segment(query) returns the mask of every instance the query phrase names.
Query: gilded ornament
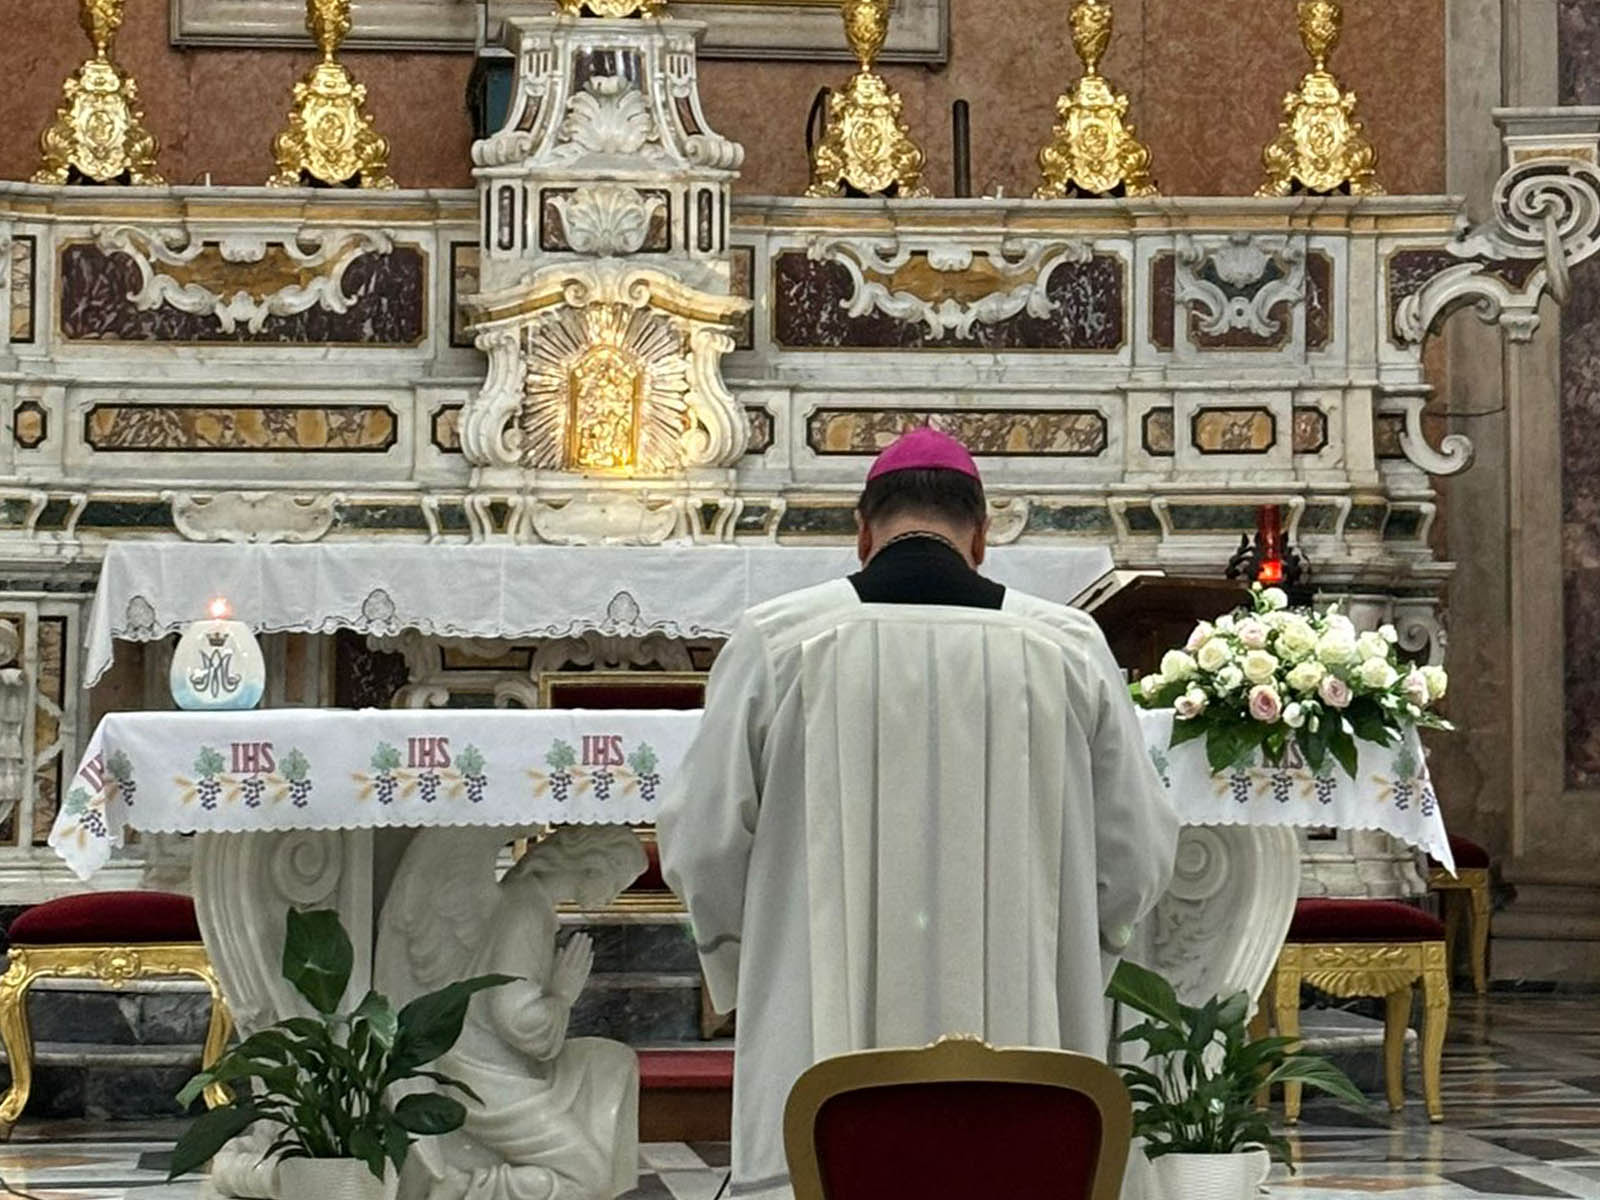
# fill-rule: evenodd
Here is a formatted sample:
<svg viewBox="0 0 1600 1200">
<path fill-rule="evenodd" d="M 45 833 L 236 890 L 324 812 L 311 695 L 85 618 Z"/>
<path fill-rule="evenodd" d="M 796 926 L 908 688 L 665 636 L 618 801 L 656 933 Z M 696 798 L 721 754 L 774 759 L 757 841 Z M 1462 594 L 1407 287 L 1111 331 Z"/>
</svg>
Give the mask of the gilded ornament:
<svg viewBox="0 0 1600 1200">
<path fill-rule="evenodd" d="M 1044 180 L 1034 194 L 1040 199 L 1105 195 L 1149 196 L 1158 190 L 1150 175 L 1151 153 L 1137 138 L 1134 124 L 1126 119 L 1130 103 L 1126 95 L 1115 90 L 1099 70 L 1113 33 L 1113 10 L 1108 0 L 1080 0 L 1069 13 L 1074 45 L 1085 71 L 1073 90 L 1058 97 L 1052 140 L 1037 156 Z"/>
<path fill-rule="evenodd" d="M 1313 61 L 1313 69 L 1303 77 L 1299 89 L 1286 95 L 1283 105 L 1285 116 L 1276 138 L 1262 152 L 1266 179 L 1256 195 L 1276 197 L 1288 196 L 1298 187 L 1312 193 L 1330 193 L 1346 190 L 1354 196 L 1373 196 L 1385 194 L 1376 177 L 1377 152 L 1365 135 L 1362 123 L 1354 118 L 1358 98 L 1354 92 L 1346 92 L 1326 65 L 1342 34 L 1343 12 L 1338 0 L 1299 0 L 1298 13 L 1301 41 Z"/>
<path fill-rule="evenodd" d="M 918 197 L 929 195 L 920 178 L 926 158 L 901 119 L 903 100 L 873 68 L 887 38 L 890 0 L 844 0 L 842 11 L 847 37 L 860 67 L 843 89 L 829 96 L 826 133 L 814 149 L 808 196 L 827 197 L 849 194 Z"/>
<path fill-rule="evenodd" d="M 638 16 L 649 17 L 659 15 L 666 7 L 669 0 L 555 0 L 557 11 L 569 15 L 616 19 Z"/>
<path fill-rule="evenodd" d="M 288 128 L 277 135 L 273 145 L 278 172 L 268 180 L 268 186 L 291 187 L 307 184 L 334 186 L 356 185 L 368 188 L 392 188 L 396 185 L 388 173 L 389 142 L 377 133 L 370 116 L 363 111 L 367 91 L 335 57 L 351 27 L 350 0 L 307 0 L 306 26 L 316 40 L 323 57 L 295 87 Z"/>
<path fill-rule="evenodd" d="M 58 186 L 73 182 L 113 183 L 124 182 L 142 186 L 160 186 L 165 182 L 155 169 L 159 143 L 144 125 L 135 80 L 121 72 L 111 59 L 112 44 L 124 17 L 124 0 L 80 0 L 80 23 L 94 47 L 94 55 L 63 83 L 64 101 L 40 139 L 43 162 L 32 182 Z"/>
</svg>

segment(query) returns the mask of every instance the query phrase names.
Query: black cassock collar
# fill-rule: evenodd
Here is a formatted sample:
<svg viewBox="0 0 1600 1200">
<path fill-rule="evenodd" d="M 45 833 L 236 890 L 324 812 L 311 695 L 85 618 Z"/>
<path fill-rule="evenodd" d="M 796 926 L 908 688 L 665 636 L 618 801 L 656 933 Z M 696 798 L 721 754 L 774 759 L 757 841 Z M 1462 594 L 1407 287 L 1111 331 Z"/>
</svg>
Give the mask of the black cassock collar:
<svg viewBox="0 0 1600 1200">
<path fill-rule="evenodd" d="M 1004 604 L 1005 588 L 977 573 L 950 543 L 933 534 L 909 534 L 893 540 L 879 551 L 862 570 L 848 578 L 862 603 L 925 604 L 1000 609 Z"/>
</svg>

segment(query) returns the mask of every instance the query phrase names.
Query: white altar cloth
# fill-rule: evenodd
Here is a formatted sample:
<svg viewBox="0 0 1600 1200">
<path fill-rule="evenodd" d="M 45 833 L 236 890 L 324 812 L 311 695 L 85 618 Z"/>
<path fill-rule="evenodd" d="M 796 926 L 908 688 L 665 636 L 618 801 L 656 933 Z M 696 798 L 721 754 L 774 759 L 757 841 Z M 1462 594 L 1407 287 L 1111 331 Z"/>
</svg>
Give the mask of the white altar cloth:
<svg viewBox="0 0 1600 1200">
<path fill-rule="evenodd" d="M 85 638 L 85 677 L 91 687 L 113 662 L 114 640 L 158 641 L 204 615 L 212 597 L 227 596 L 238 618 L 259 632 L 327 633 L 343 628 L 384 636 L 412 629 L 429 635 L 492 638 L 556 638 L 596 632 L 611 636 L 727 637 L 747 608 L 784 593 L 846 575 L 858 568 L 853 546 L 747 546 L 675 544 L 650 547 L 471 546 L 374 543 L 232 545 L 167 542 L 115 542 L 108 546 Z M 985 570 L 1000 583 L 1058 602 L 1069 602 L 1113 568 L 1110 552 L 1101 546 L 1013 546 L 992 548 Z"/>
<path fill-rule="evenodd" d="M 285 708 L 237 713 L 166 712 L 109 714 L 94 733 L 50 836 L 50 844 L 82 879 L 104 866 L 128 830 L 219 833 L 465 825 L 520 827 L 549 823 L 650 823 L 700 721 L 699 712 L 564 710 L 327 710 Z M 1306 769 L 1257 767 L 1213 777 L 1198 740 L 1170 750 L 1171 713 L 1140 713 L 1151 755 L 1189 828 L 1233 825 L 1380 829 L 1454 867 L 1441 814 L 1415 732 L 1389 751 L 1363 743 L 1355 780 L 1334 768 L 1315 778 Z"/>
</svg>

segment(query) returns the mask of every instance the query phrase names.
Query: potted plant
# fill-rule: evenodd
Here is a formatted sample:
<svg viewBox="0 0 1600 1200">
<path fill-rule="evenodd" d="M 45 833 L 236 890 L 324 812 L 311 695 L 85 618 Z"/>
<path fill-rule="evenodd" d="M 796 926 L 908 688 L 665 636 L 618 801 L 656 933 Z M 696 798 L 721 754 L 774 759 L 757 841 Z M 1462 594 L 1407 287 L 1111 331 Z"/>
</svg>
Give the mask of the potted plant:
<svg viewBox="0 0 1600 1200">
<path fill-rule="evenodd" d="M 1275 1084 L 1294 1080 L 1348 1101 L 1365 1104 L 1365 1097 L 1345 1075 L 1323 1057 L 1295 1050 L 1298 1039 L 1282 1037 L 1251 1038 L 1247 1032 L 1249 1000 L 1242 992 L 1226 1000 L 1214 998 L 1197 1008 L 1180 1002 L 1172 985 L 1157 973 L 1125 961 L 1118 965 L 1106 992 L 1109 997 L 1145 1019 L 1119 1035 L 1119 1043 L 1143 1043 L 1148 1057 L 1144 1063 L 1117 1064 L 1135 1107 L 1134 1134 L 1142 1139 L 1156 1185 L 1156 1200 L 1251 1200 L 1276 1160 L 1293 1167 L 1289 1143 L 1273 1131 L 1259 1097 Z"/>
<path fill-rule="evenodd" d="M 386 1167 L 392 1164 L 396 1180 L 415 1137 L 454 1132 L 466 1118 L 461 1102 L 434 1089 L 391 1100 L 394 1087 L 419 1079 L 476 1099 L 465 1085 L 425 1068 L 457 1042 L 472 995 L 510 981 L 509 976 L 480 976 L 420 997 L 396 1012 L 388 999 L 371 991 L 350 1014 L 336 1013 L 353 969 L 354 948 L 334 911 L 288 912 L 282 975 L 315 1009 L 317 1018 L 291 1018 L 250 1036 L 187 1085 L 178 1098 L 187 1106 L 215 1083 L 233 1090 L 233 1101 L 198 1118 L 174 1149 L 169 1178 L 176 1178 L 206 1165 L 226 1144 L 259 1122 L 276 1128 L 266 1159 L 278 1161 L 284 1194 L 321 1200 L 366 1200 L 384 1196 Z"/>
</svg>

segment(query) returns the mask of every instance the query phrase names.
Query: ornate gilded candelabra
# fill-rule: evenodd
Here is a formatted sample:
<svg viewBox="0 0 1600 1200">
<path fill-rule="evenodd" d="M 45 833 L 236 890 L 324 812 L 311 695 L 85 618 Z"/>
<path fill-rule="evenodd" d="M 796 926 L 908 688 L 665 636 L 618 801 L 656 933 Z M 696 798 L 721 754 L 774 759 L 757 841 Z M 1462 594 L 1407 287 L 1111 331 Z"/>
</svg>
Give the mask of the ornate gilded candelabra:
<svg viewBox="0 0 1600 1200">
<path fill-rule="evenodd" d="M 278 172 L 268 180 L 268 186 L 291 187 L 309 183 L 336 186 L 355 184 L 369 188 L 392 188 L 396 185 L 388 173 L 388 141 L 376 132 L 371 118 L 362 110 L 367 91 L 335 57 L 351 27 L 350 0 L 307 0 L 307 26 L 324 56 L 295 87 L 288 128 L 277 135 L 273 145 Z"/>
<path fill-rule="evenodd" d="M 929 195 L 920 182 L 925 157 L 901 118 L 903 100 L 873 68 L 887 37 L 890 0 L 843 0 L 842 11 L 847 36 L 860 68 L 842 89 L 828 97 L 826 133 L 813 150 L 809 196 L 839 196 L 848 190 L 867 195 L 890 195 L 904 198 Z"/>
<path fill-rule="evenodd" d="M 1383 195 L 1383 189 L 1376 178 L 1377 153 L 1354 116 L 1357 94 L 1343 90 L 1335 76 L 1327 70 L 1327 61 L 1342 36 L 1343 11 L 1337 0 L 1298 0 L 1298 21 L 1301 40 L 1313 62 L 1313 69 L 1303 77 L 1299 89 L 1284 97 L 1285 118 L 1276 137 L 1262 152 L 1266 179 L 1257 194 L 1261 196 L 1288 196 L 1299 186 L 1312 193 L 1331 193 L 1347 188 L 1351 196 Z"/>
<path fill-rule="evenodd" d="M 655 16 L 665 9 L 669 0 L 555 0 L 557 11 L 571 15 L 616 19 L 636 16 Z"/>
<path fill-rule="evenodd" d="M 94 55 L 63 83 L 64 102 L 40 139 L 43 163 L 33 179 L 34 183 L 56 185 L 82 181 L 158 186 L 165 182 L 155 169 L 159 143 L 143 124 L 136 83 L 111 61 L 112 44 L 124 18 L 124 0 L 80 0 L 80 24 L 93 44 Z"/>
<path fill-rule="evenodd" d="M 1071 10 L 1069 17 L 1075 50 L 1085 69 L 1074 90 L 1058 97 L 1056 108 L 1058 118 L 1051 141 L 1037 156 L 1044 180 L 1034 194 L 1040 199 L 1117 194 L 1140 196 L 1154 195 L 1158 190 L 1150 175 L 1151 152 L 1137 139 L 1134 124 L 1125 118 L 1130 105 L 1126 95 L 1115 90 L 1098 71 L 1113 34 L 1113 10 L 1108 0 L 1080 0 Z"/>
</svg>

